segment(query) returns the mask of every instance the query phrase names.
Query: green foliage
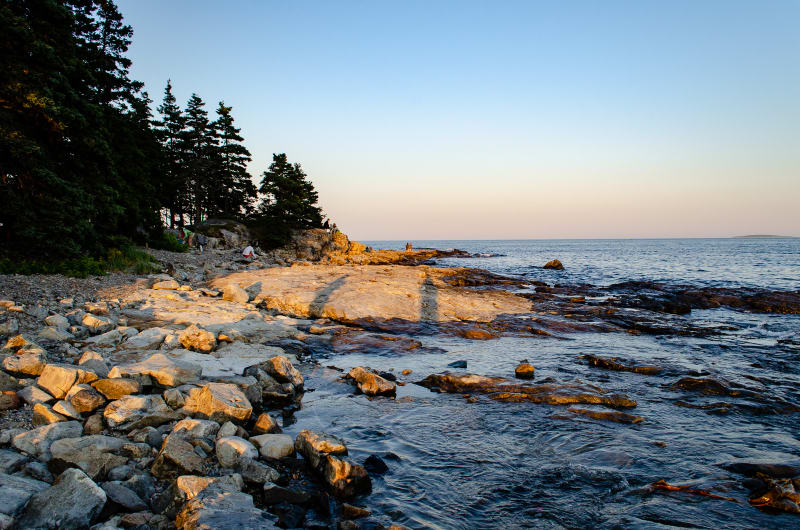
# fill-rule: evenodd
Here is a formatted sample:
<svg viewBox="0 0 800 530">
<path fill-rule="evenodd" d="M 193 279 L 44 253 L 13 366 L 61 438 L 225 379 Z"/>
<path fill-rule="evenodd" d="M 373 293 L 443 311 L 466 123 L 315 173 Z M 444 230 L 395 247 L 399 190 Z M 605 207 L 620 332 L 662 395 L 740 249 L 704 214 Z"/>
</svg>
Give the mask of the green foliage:
<svg viewBox="0 0 800 530">
<path fill-rule="evenodd" d="M 175 252 L 188 252 L 188 245 L 180 242 L 174 234 L 167 232 L 162 232 L 160 236 L 151 240 L 150 246 L 153 248 Z"/>
<path fill-rule="evenodd" d="M 287 155 L 283 154 L 273 154 L 273 161 L 268 170 L 263 173 L 259 192 L 264 195 L 257 218 L 254 223 L 256 230 L 260 235 L 260 240 L 266 248 L 275 248 L 283 245 L 289 240 L 292 230 L 314 228 L 320 227 L 322 223 L 322 210 L 317 205 L 318 195 L 299 163 L 292 164 L 288 162 Z"/>
<path fill-rule="evenodd" d="M 4 258 L 0 259 L 0 274 L 20 274 L 24 275 L 39 274 L 60 274 L 73 277 L 84 278 L 88 276 L 100 276 L 105 274 L 102 263 L 96 259 L 91 257 L 51 261 L 29 260 L 13 260 L 9 258 Z"/>
</svg>

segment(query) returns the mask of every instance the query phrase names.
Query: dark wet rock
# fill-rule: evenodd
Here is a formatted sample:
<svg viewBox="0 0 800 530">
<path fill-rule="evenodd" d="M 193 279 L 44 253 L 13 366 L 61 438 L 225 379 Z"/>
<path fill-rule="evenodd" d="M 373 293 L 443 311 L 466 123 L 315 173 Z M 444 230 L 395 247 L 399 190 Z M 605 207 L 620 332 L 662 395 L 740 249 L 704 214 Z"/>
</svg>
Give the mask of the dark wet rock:
<svg viewBox="0 0 800 530">
<path fill-rule="evenodd" d="M 23 387 L 18 382 L 17 378 L 13 377 L 5 372 L 0 370 L 0 390 L 19 390 Z"/>
<path fill-rule="evenodd" d="M 204 471 L 204 461 L 194 450 L 192 445 L 178 436 L 170 435 L 164 440 L 163 445 L 151 468 L 151 473 L 155 476 L 162 479 L 170 478 L 177 475 L 203 473 Z"/>
<path fill-rule="evenodd" d="M 23 516 L 16 522 L 19 528 L 47 528 L 74 529 L 88 527 L 100 513 L 107 500 L 106 493 L 84 473 L 77 469 L 68 469 L 61 474 L 53 486 L 34 495 L 27 504 L 27 508 Z"/>
<path fill-rule="evenodd" d="M 701 394 L 708 395 L 739 396 L 740 392 L 731 388 L 727 383 L 710 378 L 698 378 L 686 377 L 677 381 L 671 385 L 672 389 L 678 390 L 678 389 Z"/>
<path fill-rule="evenodd" d="M 375 474 L 382 474 L 386 473 L 389 469 L 387 465 L 381 458 L 373 454 L 368 456 L 365 460 L 364 465 L 365 469 L 370 473 Z"/>
<path fill-rule="evenodd" d="M 491 332 L 481 328 L 477 327 L 470 327 L 472 328 L 459 330 L 457 334 L 467 339 L 474 340 L 489 340 L 497 338 L 497 335 Z"/>
<path fill-rule="evenodd" d="M 448 364 L 447 366 L 451 368 L 464 369 L 468 368 L 467 367 L 467 361 L 463 360 L 458 360 L 460 361 L 455 361 Z"/>
<path fill-rule="evenodd" d="M 307 504 L 311 499 L 311 495 L 306 491 L 300 489 L 283 487 L 272 483 L 266 483 L 264 486 L 262 499 L 265 505 L 271 505 L 283 503 L 298 504 Z"/>
<path fill-rule="evenodd" d="M 336 332 L 330 339 L 329 346 L 335 352 L 341 354 L 353 353 L 367 350 L 376 355 L 394 356 L 421 352 L 422 342 L 413 338 L 394 335 L 370 333 L 351 329 L 346 329 Z"/>
<path fill-rule="evenodd" d="M 0 501 L 0 514 L 13 516 L 21 512 L 24 507 L 31 497 L 37 493 L 49 488 L 50 484 L 36 479 L 3 473 L 0 473 Z"/>
<path fill-rule="evenodd" d="M 332 489 L 334 495 L 343 499 L 359 493 L 369 492 L 371 488 L 371 481 L 365 468 L 340 457 L 347 455 L 347 448 L 340 439 L 325 433 L 319 433 L 303 430 L 297 436 L 295 443 L 295 448 L 306 460 L 311 468 L 319 474 Z"/>
<path fill-rule="evenodd" d="M 271 507 L 270 511 L 278 517 L 277 525 L 282 528 L 299 528 L 305 516 L 307 509 L 301 505 L 286 503 L 280 503 Z"/>
<path fill-rule="evenodd" d="M 534 379 L 535 369 L 530 363 L 526 362 L 521 362 L 515 369 L 515 376 L 520 379 Z"/>
<path fill-rule="evenodd" d="M 545 264 L 543 267 L 545 269 L 559 270 L 563 270 L 564 268 L 563 264 L 557 259 L 553 259 Z"/>
<path fill-rule="evenodd" d="M 750 462 L 736 462 L 732 463 L 720 465 L 723 469 L 750 477 L 754 477 L 759 474 L 762 474 L 772 478 L 780 479 L 785 478 L 791 478 L 800 476 L 800 463 L 794 464 L 781 464 Z"/>
<path fill-rule="evenodd" d="M 114 512 L 122 510 L 131 512 L 142 511 L 148 509 L 147 504 L 132 490 L 121 483 L 122 482 L 111 481 L 102 484 L 101 487 L 105 491 L 109 503 L 113 503 L 119 507 Z"/>
<path fill-rule="evenodd" d="M 648 375 L 656 375 L 662 372 L 662 368 L 650 365 L 638 365 L 630 361 L 626 361 L 616 357 L 603 357 L 587 354 L 582 356 L 590 366 L 601 368 L 609 370 L 630 372 Z"/>
<path fill-rule="evenodd" d="M 243 456 L 238 458 L 234 466 L 234 470 L 238 472 L 246 482 L 256 484 L 263 484 L 277 481 L 280 477 L 280 473 L 273 468 L 250 457 Z"/>
<path fill-rule="evenodd" d="M 46 465 L 37 461 L 33 461 L 26 464 L 22 470 L 24 474 L 34 479 L 51 484 L 54 482 L 54 478 L 51 472 L 48 470 Z"/>
<path fill-rule="evenodd" d="M 636 406 L 636 402 L 623 394 L 611 394 L 596 387 L 572 384 L 549 384 L 529 385 L 513 384 L 505 378 L 480 376 L 472 374 L 453 374 L 446 372 L 440 374 L 433 374 L 416 383 L 433 391 L 453 393 L 484 393 L 491 399 L 504 402 L 526 402 L 556 405 L 587 404 L 602 405 L 613 408 L 628 408 Z"/>
<path fill-rule="evenodd" d="M 280 383 L 291 383 L 298 391 L 303 389 L 304 380 L 301 374 L 292 364 L 287 357 L 280 355 L 271 358 L 267 361 L 258 365 L 263 369 Z"/>
<path fill-rule="evenodd" d="M 218 484 L 212 484 L 187 501 L 175 520 L 176 528 L 183 529 L 256 530 L 277 528 L 274 523 L 271 516 L 255 507 L 251 496 L 241 492 L 226 488 Z"/>
<path fill-rule="evenodd" d="M 392 382 L 396 382 L 397 380 L 397 376 L 391 372 L 385 371 L 379 371 L 378 374 L 381 377 L 387 380 Z"/>
<path fill-rule="evenodd" d="M 374 372 L 364 367 L 358 366 L 349 371 L 346 378 L 353 380 L 356 384 L 360 391 L 367 395 L 373 396 L 382 395 L 394 395 L 396 392 L 396 385 L 392 382 L 385 379 Z"/>
<path fill-rule="evenodd" d="M 357 519 L 371 516 L 370 512 L 366 509 L 354 506 L 346 503 L 342 503 L 341 508 L 341 514 L 342 518 L 349 520 Z"/>
<path fill-rule="evenodd" d="M 640 416 L 636 416 L 618 411 L 601 411 L 577 408 L 572 407 L 567 410 L 573 414 L 577 414 L 600 420 L 610 421 L 627 424 L 635 424 L 644 421 L 644 418 Z"/>
<path fill-rule="evenodd" d="M 792 479 L 781 479 L 763 478 L 767 492 L 750 498 L 751 505 L 764 510 L 773 510 L 797 514 L 800 514 L 800 478 Z"/>
</svg>

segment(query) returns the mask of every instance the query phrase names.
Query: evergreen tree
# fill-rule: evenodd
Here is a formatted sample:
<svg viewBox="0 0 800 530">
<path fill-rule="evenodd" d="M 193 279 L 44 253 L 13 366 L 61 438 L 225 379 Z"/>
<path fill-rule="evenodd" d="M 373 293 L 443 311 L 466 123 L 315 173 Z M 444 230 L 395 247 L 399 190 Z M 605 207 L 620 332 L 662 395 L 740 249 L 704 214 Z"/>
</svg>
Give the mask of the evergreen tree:
<svg viewBox="0 0 800 530">
<path fill-rule="evenodd" d="M 187 187 L 184 178 L 184 174 L 181 170 L 183 144 L 182 143 L 186 120 L 172 92 L 171 80 L 167 80 L 162 103 L 157 109 L 162 119 L 154 122 L 154 131 L 162 147 L 160 187 L 158 189 L 159 196 L 168 213 L 168 225 L 173 229 L 176 225 L 176 217 L 180 218 L 188 208 L 187 199 Z"/>
<path fill-rule="evenodd" d="M 215 148 L 217 144 L 214 132 L 209 121 L 207 112 L 204 108 L 205 104 L 197 94 L 193 93 L 187 104 L 185 115 L 186 128 L 182 134 L 183 168 L 184 179 L 188 190 L 188 197 L 190 206 L 188 212 L 192 224 L 197 224 L 203 221 L 207 215 L 207 206 L 209 198 L 209 185 L 213 172 Z"/>
<path fill-rule="evenodd" d="M 322 210 L 317 205 L 318 195 L 299 163 L 290 164 L 285 153 L 281 154 L 273 154 L 273 161 L 268 170 L 263 173 L 259 192 L 264 195 L 260 208 L 260 224 L 264 232 L 264 244 L 270 247 L 276 247 L 287 243 L 293 229 L 304 229 L 320 227 L 322 222 Z"/>
<path fill-rule="evenodd" d="M 219 102 L 219 106 L 216 111 L 218 117 L 213 123 L 214 135 L 218 144 L 214 157 L 215 166 L 213 178 L 209 184 L 208 195 L 208 216 L 217 215 L 239 217 L 250 214 L 253 209 L 253 203 L 257 195 L 257 190 L 247 169 L 247 165 L 251 160 L 251 154 L 242 143 L 243 137 L 239 134 L 241 129 L 234 126 L 234 120 L 231 113 L 232 107 L 224 105 L 224 102 Z"/>
</svg>

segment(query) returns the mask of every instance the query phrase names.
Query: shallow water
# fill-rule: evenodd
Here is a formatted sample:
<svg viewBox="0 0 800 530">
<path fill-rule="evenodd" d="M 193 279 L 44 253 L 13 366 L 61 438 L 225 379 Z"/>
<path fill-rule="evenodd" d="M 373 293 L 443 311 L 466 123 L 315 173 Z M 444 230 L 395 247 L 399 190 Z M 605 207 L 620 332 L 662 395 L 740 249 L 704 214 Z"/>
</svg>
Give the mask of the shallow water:
<svg viewBox="0 0 800 530">
<path fill-rule="evenodd" d="M 800 462 L 800 414 L 769 414 L 765 408 L 780 402 L 800 404 L 800 345 L 777 342 L 800 331 L 800 315 L 757 315 L 718 309 L 695 311 L 688 317 L 698 324 L 731 328 L 721 334 L 703 338 L 578 332 L 563 340 L 544 337 L 507 337 L 483 342 L 443 336 L 416 337 L 426 346 L 441 349 L 393 356 L 367 351 L 345 355 L 319 353 L 320 366 L 306 374 L 308 389 L 296 424 L 284 430 L 294 435 L 299 428 L 318 429 L 344 437 L 356 462 L 373 453 L 383 456 L 391 471 L 373 480 L 374 493 L 357 500 L 383 522 L 393 521 L 414 528 L 648 528 L 673 526 L 711 528 L 799 528 L 800 515 L 764 513 L 749 505 L 741 476 L 724 470 L 718 465 L 738 460 L 784 463 Z M 556 256 L 564 262 L 568 273 L 557 281 L 603 284 L 643 278 L 698 285 L 736 285 L 796 289 L 800 280 L 796 240 L 722 240 L 723 251 L 703 253 L 699 239 L 683 244 L 672 241 L 621 242 L 626 251 L 619 255 L 617 242 L 591 242 L 581 254 L 581 242 L 560 242 L 555 249 L 538 248 L 539 242 L 459 242 L 453 246 L 475 252 L 506 253 L 506 257 L 446 261 L 552 281 L 551 271 L 527 270 Z M 344 369 L 359 365 L 390 371 L 414 370 L 406 379 L 415 382 L 430 374 L 445 371 L 452 360 L 467 360 L 468 372 L 513 378 L 515 365 L 526 358 L 536 367 L 536 381 L 580 382 L 627 394 L 639 404 L 629 412 L 646 418 L 635 426 L 566 415 L 567 407 L 525 403 L 498 403 L 483 397 L 471 404 L 458 394 L 437 394 L 414 384 L 398 387 L 398 397 L 369 399 L 337 380 L 341 373 L 323 366 L 332 365 Z M 746 387 L 755 397 L 703 396 L 673 389 L 668 385 L 687 375 L 710 377 Z M 657 376 L 601 370 L 577 358 L 583 354 L 614 356 L 661 366 L 667 371 Z M 662 479 L 672 484 L 692 484 L 735 501 L 715 499 L 679 492 L 649 492 L 645 486 Z M 727 413 L 708 414 L 707 410 L 676 405 L 677 400 L 699 405 L 727 401 Z M 696 269 L 716 267 L 714 275 L 694 270 L 681 273 L 680 263 L 696 263 Z M 667 263 L 678 249 L 689 257 L 678 263 Z M 752 269 L 757 261 L 766 263 L 772 273 Z M 447 249 L 447 242 L 414 242 Z"/>
</svg>

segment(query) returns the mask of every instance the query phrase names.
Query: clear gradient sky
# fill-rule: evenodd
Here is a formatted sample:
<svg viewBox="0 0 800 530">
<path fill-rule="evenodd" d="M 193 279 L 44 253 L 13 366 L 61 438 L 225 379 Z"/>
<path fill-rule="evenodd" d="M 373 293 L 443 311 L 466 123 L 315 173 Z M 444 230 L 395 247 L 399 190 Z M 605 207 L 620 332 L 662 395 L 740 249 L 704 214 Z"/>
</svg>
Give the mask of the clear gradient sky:
<svg viewBox="0 0 800 530">
<path fill-rule="evenodd" d="M 250 169 L 257 180 L 277 151 L 302 164 L 319 192 L 321 206 L 343 231 L 358 239 L 501 239 L 654 237 L 714 237 L 756 233 L 800 235 L 800 1 L 575 1 L 563 2 L 325 1 L 317 2 L 117 0 L 121 11 L 135 32 L 130 53 L 133 78 L 141 80 L 158 104 L 168 77 L 182 106 L 194 91 L 204 99 L 211 114 L 220 99 L 230 106 L 254 159 Z"/>
</svg>

